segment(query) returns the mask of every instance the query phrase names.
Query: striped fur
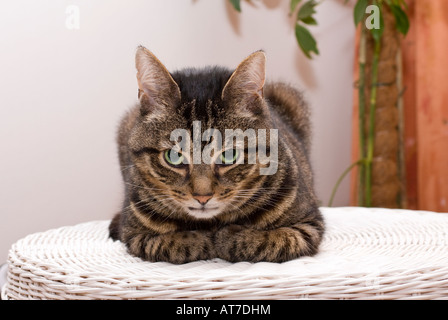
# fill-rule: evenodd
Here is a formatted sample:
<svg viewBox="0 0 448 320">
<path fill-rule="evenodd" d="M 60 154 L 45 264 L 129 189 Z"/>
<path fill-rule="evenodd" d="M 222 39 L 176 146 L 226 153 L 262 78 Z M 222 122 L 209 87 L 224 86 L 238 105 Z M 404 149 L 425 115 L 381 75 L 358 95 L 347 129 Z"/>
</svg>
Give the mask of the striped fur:
<svg viewBox="0 0 448 320">
<path fill-rule="evenodd" d="M 122 120 L 118 133 L 119 160 L 125 185 L 125 198 L 122 211 L 115 216 L 110 225 L 110 235 L 115 240 L 120 240 L 126 244 L 130 253 L 149 261 L 164 261 L 182 263 L 204 259 L 220 258 L 230 261 L 261 261 L 280 262 L 317 253 L 324 230 L 324 222 L 319 211 L 313 185 L 313 178 L 309 160 L 310 142 L 309 111 L 300 93 L 290 86 L 280 83 L 264 83 L 264 54 L 259 52 L 248 57 L 233 71 L 222 68 L 188 69 L 170 74 L 148 50 L 141 47 L 137 53 L 137 70 L 145 76 L 139 78 L 140 104 L 129 110 Z M 202 129 L 214 128 L 223 132 L 227 129 L 278 129 L 278 171 L 272 176 L 259 175 L 260 164 L 240 164 L 228 166 L 217 166 L 206 164 L 187 165 L 178 168 L 169 166 L 163 158 L 163 152 L 173 144 L 168 140 L 172 130 L 181 128 L 192 131 L 193 121 L 201 121 Z M 188 208 L 198 194 L 212 198 L 208 201 L 219 209 L 209 211 L 211 216 L 200 217 L 202 211 Z M 150 71 L 143 70 L 150 65 Z"/>
</svg>

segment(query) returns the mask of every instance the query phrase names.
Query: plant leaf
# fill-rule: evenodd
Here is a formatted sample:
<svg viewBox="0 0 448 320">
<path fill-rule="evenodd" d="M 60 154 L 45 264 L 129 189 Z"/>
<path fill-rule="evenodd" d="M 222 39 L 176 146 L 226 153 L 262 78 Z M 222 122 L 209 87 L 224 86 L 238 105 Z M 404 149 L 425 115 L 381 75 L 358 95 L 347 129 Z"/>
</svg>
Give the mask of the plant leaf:
<svg viewBox="0 0 448 320">
<path fill-rule="evenodd" d="M 297 41 L 301 49 L 306 56 L 311 59 L 312 58 L 310 53 L 313 52 L 318 55 L 319 53 L 316 41 L 307 28 L 297 23 L 295 27 L 295 33 Z"/>
<path fill-rule="evenodd" d="M 315 0 L 310 0 L 308 1 L 302 5 L 298 12 L 297 17 L 296 19 L 299 20 L 305 19 L 310 17 L 316 12 L 314 9 L 314 8 L 318 3 L 317 4 Z"/>
<path fill-rule="evenodd" d="M 355 26 L 357 26 L 362 20 L 366 13 L 366 9 L 368 4 L 368 0 L 358 0 L 356 3 L 354 10 L 354 18 Z"/>
<path fill-rule="evenodd" d="M 240 0 L 229 0 L 232 5 L 236 11 L 241 12 Z"/>
<path fill-rule="evenodd" d="M 318 24 L 316 20 L 312 16 L 308 16 L 310 17 L 303 18 L 300 20 L 304 23 L 310 25 L 316 25 Z"/>
<path fill-rule="evenodd" d="M 302 0 L 291 0 L 290 5 L 290 14 L 291 14 L 296 10 L 297 6 Z"/>
<path fill-rule="evenodd" d="M 397 5 L 391 5 L 390 7 L 393 14 L 395 18 L 397 30 L 404 35 L 408 33 L 410 26 L 409 20 L 407 14 L 403 11 L 401 7 Z"/>
</svg>

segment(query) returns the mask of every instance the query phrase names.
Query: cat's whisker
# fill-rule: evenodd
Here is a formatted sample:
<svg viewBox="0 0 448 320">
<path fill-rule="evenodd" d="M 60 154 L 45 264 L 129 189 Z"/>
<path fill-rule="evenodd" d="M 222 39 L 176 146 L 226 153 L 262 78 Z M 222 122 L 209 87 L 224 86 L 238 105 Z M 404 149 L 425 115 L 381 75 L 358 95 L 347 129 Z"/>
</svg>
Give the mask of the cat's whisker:
<svg viewBox="0 0 448 320">
<path fill-rule="evenodd" d="M 297 186 L 291 186 L 293 187 L 285 186 L 277 186 L 273 187 L 259 187 L 256 189 L 239 189 L 238 192 L 243 191 L 247 191 L 260 190 L 264 191 L 277 190 L 292 190 L 297 189 Z"/>
<path fill-rule="evenodd" d="M 130 166 L 125 166 L 121 167 L 121 170 L 120 171 L 122 172 L 126 170 L 128 170 L 134 167 L 136 167 L 136 165 L 128 165 Z"/>
<path fill-rule="evenodd" d="M 170 218 L 174 213 L 177 213 L 181 210 L 178 210 L 174 205 L 173 207 L 172 202 L 173 201 L 170 201 L 171 203 L 167 203 L 172 205 L 170 207 L 166 204 L 165 203 L 167 199 L 164 199 L 158 204 L 162 206 L 162 208 L 170 210 L 170 213 L 167 215 L 165 217 L 162 221 L 163 222 Z M 169 200 L 172 200 L 171 197 Z"/>
<path fill-rule="evenodd" d="M 261 198 L 262 194 L 255 194 L 251 195 L 235 195 L 233 198 L 242 200 L 243 202 L 239 206 L 243 206 L 247 205 L 255 208 L 259 208 L 261 204 L 262 205 L 265 205 L 274 207 L 279 204 L 278 203 L 269 198 Z M 282 195 L 286 198 L 289 198 L 294 199 L 296 196 L 296 194 L 286 194 Z"/>
<path fill-rule="evenodd" d="M 152 198 L 146 198 L 139 200 L 141 201 L 136 202 L 132 202 L 133 206 L 138 205 L 141 203 L 145 203 L 145 205 L 149 205 L 151 204 L 150 201 L 153 200 L 157 200 L 155 195 L 154 197 L 154 194 Z M 128 206 L 124 208 L 128 208 L 131 206 Z M 154 201 L 151 202 L 154 203 Z"/>
<path fill-rule="evenodd" d="M 166 191 L 166 189 L 160 188 L 149 187 L 143 186 L 138 185 L 129 183 L 127 182 L 124 183 L 127 185 L 132 186 L 138 188 L 145 189 L 143 190 L 157 191 L 155 190 L 162 191 Z"/>
<path fill-rule="evenodd" d="M 265 190 L 260 190 L 256 189 L 258 190 L 252 190 L 251 192 L 247 191 L 242 191 L 244 192 L 237 191 L 237 194 L 240 195 L 249 195 L 253 194 L 260 193 L 259 191 L 267 191 Z M 277 191 L 276 194 L 281 195 L 288 195 L 293 193 L 290 192 L 286 192 L 288 191 L 283 192 L 278 192 L 278 190 L 274 189 L 276 190 L 269 190 L 272 191 Z M 312 192 L 306 191 L 304 192 L 298 192 L 294 193 L 292 194 L 298 195 L 310 194 Z M 293 191 L 293 189 L 289 190 L 289 191 Z"/>
<path fill-rule="evenodd" d="M 235 209 L 237 211 L 242 212 L 242 209 L 236 205 L 231 202 L 229 202 L 225 205 L 228 205 Z"/>
</svg>

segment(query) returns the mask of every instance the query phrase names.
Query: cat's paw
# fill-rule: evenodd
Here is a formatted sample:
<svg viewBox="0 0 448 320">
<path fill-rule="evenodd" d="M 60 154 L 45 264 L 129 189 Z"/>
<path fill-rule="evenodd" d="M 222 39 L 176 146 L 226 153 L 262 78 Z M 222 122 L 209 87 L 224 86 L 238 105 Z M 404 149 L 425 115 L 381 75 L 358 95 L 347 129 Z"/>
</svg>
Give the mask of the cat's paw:
<svg viewBox="0 0 448 320">
<path fill-rule="evenodd" d="M 241 232 L 245 229 L 242 225 L 231 224 L 221 228 L 217 230 L 214 237 L 215 243 L 215 245 L 218 244 L 222 243 L 227 242 L 231 239 L 237 234 Z"/>
<path fill-rule="evenodd" d="M 241 249 L 244 244 L 244 240 L 254 231 L 243 226 L 234 224 L 219 229 L 215 236 L 214 244 L 216 251 L 218 257 L 227 261 L 234 262 L 245 261 L 244 250 Z"/>
</svg>

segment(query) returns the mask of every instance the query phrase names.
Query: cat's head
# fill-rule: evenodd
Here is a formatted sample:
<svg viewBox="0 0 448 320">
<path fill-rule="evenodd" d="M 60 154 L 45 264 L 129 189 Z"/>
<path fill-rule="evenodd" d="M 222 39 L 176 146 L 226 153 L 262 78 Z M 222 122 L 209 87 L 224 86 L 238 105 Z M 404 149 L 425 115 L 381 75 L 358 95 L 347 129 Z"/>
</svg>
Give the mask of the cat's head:
<svg viewBox="0 0 448 320">
<path fill-rule="evenodd" d="M 270 177 L 262 172 L 278 162 L 272 158 L 272 141 L 273 137 L 271 121 L 266 103 L 263 97 L 263 88 L 265 80 L 265 54 L 259 51 L 252 54 L 239 64 L 233 72 L 223 68 L 188 69 L 170 74 L 160 61 L 147 48 L 139 47 L 136 54 L 136 64 L 139 89 L 140 113 L 131 131 L 128 144 L 141 180 L 159 201 L 160 210 L 174 217 L 192 217 L 196 219 L 209 219 L 219 215 L 236 215 L 243 212 L 242 208 L 255 193 L 264 180 Z M 264 152 L 264 161 L 260 161 L 260 149 Z M 234 139 L 230 136 L 231 130 L 238 138 Z M 272 159 L 272 163 L 268 163 L 265 159 Z"/>
</svg>

